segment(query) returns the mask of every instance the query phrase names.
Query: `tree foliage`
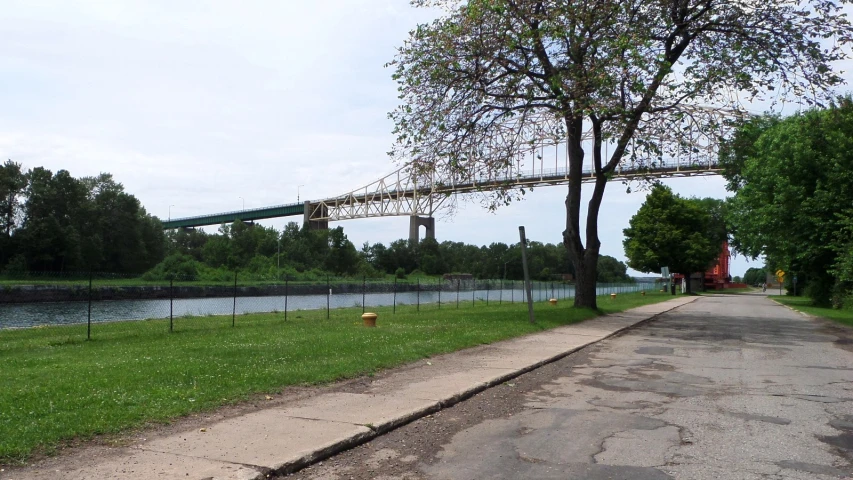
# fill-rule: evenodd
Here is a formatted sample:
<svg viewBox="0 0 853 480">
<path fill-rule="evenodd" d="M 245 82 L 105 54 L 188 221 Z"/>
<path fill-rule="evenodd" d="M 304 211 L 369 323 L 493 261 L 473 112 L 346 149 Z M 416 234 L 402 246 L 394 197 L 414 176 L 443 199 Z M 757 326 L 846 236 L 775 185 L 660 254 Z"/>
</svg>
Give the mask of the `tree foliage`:
<svg viewBox="0 0 853 480">
<path fill-rule="evenodd" d="M 819 303 L 828 304 L 834 287 L 853 280 L 849 268 L 851 264 L 853 201 L 853 101 L 849 97 L 826 109 L 815 109 L 762 126 L 760 135 L 754 136 L 755 124 L 747 124 L 741 131 L 749 140 L 733 146 L 734 154 L 741 159 L 737 175 L 728 176 L 735 193 L 729 204 L 729 221 L 732 227 L 733 245 L 749 257 L 765 256 L 768 264 L 798 277 L 801 284 L 806 282 L 809 294 Z"/>
<path fill-rule="evenodd" d="M 18 164 L 7 162 L 0 170 L 0 188 L 4 198 L 0 202 L 3 224 L 0 240 L 2 251 L 2 264 L 14 270 L 35 271 L 105 271 L 123 273 L 141 273 L 163 259 L 165 243 L 160 221 L 148 214 L 135 197 L 125 192 L 123 186 L 106 173 L 93 177 L 75 178 L 65 169 L 54 173 L 40 166 L 24 173 Z"/>
<path fill-rule="evenodd" d="M 622 262 L 613 257 L 606 255 L 601 255 L 599 258 L 598 269 L 597 268 L 598 276 L 597 281 L 603 283 L 620 283 L 631 282 L 635 281 L 627 274 L 627 266 Z"/>
<path fill-rule="evenodd" d="M 747 269 L 744 275 L 743 279 L 743 283 L 747 283 L 745 284 L 755 286 L 765 283 L 767 278 L 767 271 L 763 268 L 758 268 L 752 267 Z"/>
<path fill-rule="evenodd" d="M 664 153 L 692 152 L 696 147 L 685 132 L 684 122 L 712 136 L 719 124 L 695 105 L 731 105 L 730 91 L 753 99 L 770 89 L 818 103 L 841 79 L 832 69 L 833 62 L 845 58 L 852 33 L 847 18 L 839 13 L 843 1 L 757 0 L 622 0 L 618 1 L 514 0 L 413 0 L 414 5 L 444 8 L 445 15 L 412 31 L 393 62 L 402 105 L 392 113 L 397 141 L 391 154 L 426 174 L 433 171 L 446 180 L 503 171 L 546 141 L 566 144 L 570 173 L 564 242 L 579 279 L 575 305 L 595 307 L 594 284 L 599 253 L 598 214 L 606 182 L 622 161 L 659 160 Z M 586 229 L 580 228 L 582 166 L 592 165 L 595 182 L 588 206 Z M 492 196 L 492 207 L 511 201 L 514 192 L 508 187 Z M 591 128 L 592 147 L 583 145 L 585 128 Z M 604 144 L 614 144 L 609 157 L 604 157 Z"/>
<path fill-rule="evenodd" d="M 668 187 L 659 184 L 654 186 L 642 206 L 629 222 L 629 227 L 623 230 L 625 238 L 623 242 L 629 266 L 639 271 L 659 273 L 664 266 L 668 266 L 671 272 L 687 276 L 700 271 L 704 272 L 714 259 L 720 252 L 722 244 L 726 237 L 725 230 L 718 227 L 716 218 L 722 217 L 720 213 L 715 214 L 714 210 L 721 210 L 721 201 L 712 199 L 685 199 L 676 194 Z"/>
</svg>

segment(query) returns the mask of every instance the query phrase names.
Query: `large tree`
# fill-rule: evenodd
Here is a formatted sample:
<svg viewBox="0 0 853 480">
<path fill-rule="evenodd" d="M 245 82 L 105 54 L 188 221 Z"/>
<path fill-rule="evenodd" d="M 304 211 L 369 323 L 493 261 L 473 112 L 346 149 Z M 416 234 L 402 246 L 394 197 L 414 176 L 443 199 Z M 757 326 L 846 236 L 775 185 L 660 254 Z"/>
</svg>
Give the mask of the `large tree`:
<svg viewBox="0 0 853 480">
<path fill-rule="evenodd" d="M 713 260 L 720 252 L 722 243 L 725 239 L 725 230 L 717 227 L 715 210 L 719 210 L 721 201 L 710 199 L 686 199 L 674 194 L 670 188 L 662 185 L 655 185 L 641 207 L 629 222 L 629 228 L 624 229 L 625 238 L 623 242 L 629 266 L 639 271 L 660 273 L 662 267 L 667 266 L 673 272 L 680 273 L 689 278 L 691 274 L 700 271 L 704 272 Z M 691 282 L 687 282 L 688 291 L 691 291 Z"/>
<path fill-rule="evenodd" d="M 813 0 L 578 0 L 413 0 L 413 5 L 443 8 L 445 14 L 431 23 L 417 26 L 394 59 L 402 106 L 390 114 L 398 137 L 391 156 L 411 164 L 416 171 L 446 179 L 505 171 L 545 140 L 566 144 L 570 177 L 566 202 L 566 228 L 562 236 L 578 280 L 576 305 L 596 307 L 595 282 L 599 254 L 598 215 L 606 183 L 624 160 L 659 160 L 666 147 L 654 138 L 683 132 L 685 121 L 700 129 L 718 127 L 695 105 L 731 105 L 730 91 L 750 100 L 771 89 L 798 96 L 805 101 L 820 101 L 826 91 L 841 81 L 831 64 L 846 57 L 851 35 L 850 23 L 839 11 L 847 1 Z M 584 165 L 592 165 L 594 184 L 587 208 L 586 227 L 581 229 L 581 185 Z M 516 197 L 507 184 L 491 197 L 493 208 Z M 674 150 L 694 150 L 689 139 L 675 137 Z M 591 147 L 583 144 L 585 130 L 591 129 Z M 613 144 L 605 159 L 605 145 Z"/>
<path fill-rule="evenodd" d="M 729 173 L 730 185 L 736 194 L 729 202 L 729 221 L 732 228 L 733 244 L 739 251 L 750 257 L 764 256 L 771 267 L 789 272 L 788 279 L 797 274 L 800 285 L 806 284 L 810 296 L 818 303 L 828 305 L 833 288 L 839 281 L 853 283 L 853 275 L 849 275 L 851 237 L 853 210 L 853 100 L 849 97 L 826 109 L 815 109 L 774 122 L 765 128 L 750 142 L 734 142 L 731 157 L 736 168 Z M 748 123 L 741 131 L 750 136 L 756 128 Z"/>
</svg>

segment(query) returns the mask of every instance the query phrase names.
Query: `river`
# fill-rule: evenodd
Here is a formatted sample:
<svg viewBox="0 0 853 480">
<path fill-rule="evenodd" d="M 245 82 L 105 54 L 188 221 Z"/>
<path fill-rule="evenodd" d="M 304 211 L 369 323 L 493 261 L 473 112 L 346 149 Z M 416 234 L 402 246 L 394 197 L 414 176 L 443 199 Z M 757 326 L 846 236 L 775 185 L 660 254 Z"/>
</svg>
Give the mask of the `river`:
<svg viewBox="0 0 853 480">
<path fill-rule="evenodd" d="M 362 294 L 335 294 L 333 289 L 330 295 L 304 295 L 236 297 L 214 298 L 174 299 L 171 305 L 171 315 L 175 317 L 237 314 L 305 310 L 331 309 L 362 306 Z M 89 302 L 75 302 L 54 302 L 0 305 L 0 329 L 30 327 L 42 325 L 57 325 L 86 323 L 89 318 Z M 434 304 L 440 303 L 454 305 L 458 302 L 469 302 L 473 299 L 491 303 L 522 302 L 525 296 L 522 289 L 496 289 L 492 290 L 431 291 L 386 293 L 368 293 L 363 297 L 366 308 L 397 305 Z M 91 322 L 121 321 L 170 318 L 170 300 L 165 299 L 149 300 L 120 300 L 91 302 Z M 552 289 L 547 283 L 532 291 L 533 301 L 545 301 L 551 298 L 563 299 L 574 297 L 574 287 L 569 285 L 555 285 Z M 652 286 L 639 283 L 626 285 L 598 285 L 597 294 L 637 292 Z"/>
</svg>

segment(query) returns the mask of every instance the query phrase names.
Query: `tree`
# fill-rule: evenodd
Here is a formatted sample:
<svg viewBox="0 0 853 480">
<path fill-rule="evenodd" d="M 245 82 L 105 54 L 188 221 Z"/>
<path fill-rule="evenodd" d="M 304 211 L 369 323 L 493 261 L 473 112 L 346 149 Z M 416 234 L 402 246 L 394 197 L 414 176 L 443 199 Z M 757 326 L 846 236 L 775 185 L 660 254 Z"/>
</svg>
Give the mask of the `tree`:
<svg viewBox="0 0 853 480">
<path fill-rule="evenodd" d="M 444 8 L 444 16 L 411 32 L 393 62 L 402 105 L 390 114 L 397 137 L 391 156 L 410 163 L 416 175 L 436 172 L 440 178 L 480 175 L 506 170 L 545 142 L 565 143 L 570 168 L 563 241 L 578 278 L 575 306 L 596 307 L 595 282 L 599 254 L 598 215 L 607 181 L 624 160 L 659 160 L 667 147 L 655 139 L 667 132 L 684 132 L 682 122 L 689 121 L 705 133 L 719 126 L 694 106 L 702 104 L 731 105 L 724 92 L 736 91 L 750 99 L 774 88 L 818 103 L 841 80 L 831 64 L 848 56 L 846 49 L 853 35 L 839 3 L 828 0 L 743 0 L 735 3 L 716 0 L 467 0 L 412 0 L 415 6 Z M 581 185 L 584 165 L 593 165 L 594 187 L 587 207 L 586 226 L 581 228 Z M 491 209 L 518 197 L 507 184 L 492 195 Z M 674 138 L 671 149 L 691 151 L 696 147 L 683 138 Z M 584 127 L 592 128 L 592 148 L 583 146 Z M 613 144 L 609 158 L 604 157 L 604 144 Z"/>
<path fill-rule="evenodd" d="M 89 262 L 97 262 L 97 259 L 84 258 L 84 246 L 90 242 L 83 242 L 81 234 L 88 231 L 85 225 L 92 219 L 87 201 L 88 193 L 85 186 L 65 170 L 58 171 L 55 175 L 50 171 L 38 166 L 28 173 L 29 181 L 26 190 L 25 214 L 21 227 L 15 233 L 18 244 L 31 269 L 56 272 L 92 268 L 97 268 Z M 102 244 L 98 244 L 93 248 L 86 248 L 87 252 L 94 254 L 100 251 Z"/>
<path fill-rule="evenodd" d="M 12 233 L 18 227 L 22 216 L 21 207 L 21 198 L 27 185 L 27 176 L 21 169 L 21 165 L 9 160 L 0 166 L 0 266 L 5 265 L 16 251 L 12 241 Z"/>
<path fill-rule="evenodd" d="M 598 270 L 598 276 L 597 281 L 603 283 L 615 283 L 632 282 L 633 280 L 627 273 L 627 266 L 622 262 L 613 257 L 606 255 L 599 256 Z"/>
<path fill-rule="evenodd" d="M 685 199 L 673 193 L 669 187 L 658 184 L 654 186 L 644 203 L 629 222 L 629 227 L 623 230 L 625 238 L 623 244 L 628 261 L 628 266 L 638 271 L 660 273 L 663 266 L 668 266 L 672 272 L 682 273 L 687 277 L 698 271 L 704 271 L 719 253 L 722 245 L 722 239 L 708 233 L 715 231 L 711 226 L 713 217 L 703 205 L 703 201 Z M 687 281 L 688 292 L 692 290 L 689 281 Z"/>
<path fill-rule="evenodd" d="M 765 269 L 752 267 L 745 272 L 743 279 L 743 283 L 745 283 L 748 285 L 756 286 L 762 284 L 766 281 L 767 274 Z"/>
<path fill-rule="evenodd" d="M 325 269 L 339 275 L 353 275 L 358 269 L 360 259 L 354 245 L 348 239 L 344 233 L 342 227 L 338 227 L 328 230 L 328 253 L 324 265 Z"/>
<path fill-rule="evenodd" d="M 418 248 L 418 268 L 428 275 L 435 275 L 445 273 L 447 267 L 441 254 L 440 246 L 436 240 L 432 238 L 426 238 L 419 243 Z"/>
<path fill-rule="evenodd" d="M 841 98 L 829 108 L 812 110 L 783 119 L 767 128 L 753 141 L 742 148 L 734 147 L 734 155 L 742 159 L 734 196 L 729 203 L 729 222 L 732 228 L 733 246 L 748 257 L 764 256 L 769 266 L 789 272 L 788 278 L 797 275 L 800 284 L 806 283 L 806 293 L 818 304 L 828 305 L 834 287 L 841 277 L 845 254 L 850 251 L 850 236 L 842 234 L 853 213 L 850 208 L 853 203 L 853 132 L 853 98 Z M 750 125 L 745 125 L 744 131 L 749 132 Z"/>
<path fill-rule="evenodd" d="M 21 169 L 21 165 L 9 160 L 0 166 L 0 230 L 7 236 L 11 236 L 12 231 L 18 226 L 21 214 L 20 210 L 21 204 L 20 200 L 27 185 L 27 176 Z"/>
</svg>

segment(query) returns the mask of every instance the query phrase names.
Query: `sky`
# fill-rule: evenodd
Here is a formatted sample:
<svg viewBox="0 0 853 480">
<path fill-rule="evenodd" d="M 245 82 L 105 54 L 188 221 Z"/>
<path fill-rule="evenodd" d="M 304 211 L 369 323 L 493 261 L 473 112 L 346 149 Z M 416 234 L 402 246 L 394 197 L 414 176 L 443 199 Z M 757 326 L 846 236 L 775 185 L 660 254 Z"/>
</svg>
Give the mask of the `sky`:
<svg viewBox="0 0 853 480">
<path fill-rule="evenodd" d="M 30 168 L 66 169 L 76 178 L 109 172 L 153 215 L 167 219 L 262 207 L 337 196 L 364 186 L 398 168 L 387 155 L 393 142 L 392 125 L 386 114 L 398 105 L 396 86 L 387 65 L 412 28 L 435 17 L 436 11 L 412 8 L 406 0 L 227 1 L 223 0 L 3 0 L 0 25 L 0 155 Z M 524 225 L 529 239 L 558 244 L 565 226 L 565 185 L 537 188 L 520 201 L 491 213 L 474 198 L 463 200 L 454 216 L 437 216 L 436 239 L 481 245 L 518 242 L 518 225 Z M 625 185 L 613 181 L 607 188 L 600 214 L 601 253 L 625 261 L 622 231 L 644 201 L 646 190 L 628 194 Z M 409 235 L 407 216 L 340 221 L 349 239 L 359 248 L 365 242 L 386 244 Z M 665 180 L 680 195 L 723 198 L 727 195 L 721 176 Z M 734 256 L 731 275 L 742 275 L 748 267 L 761 267 L 763 262 Z M 279 229 L 296 217 L 258 222 Z"/>
</svg>

